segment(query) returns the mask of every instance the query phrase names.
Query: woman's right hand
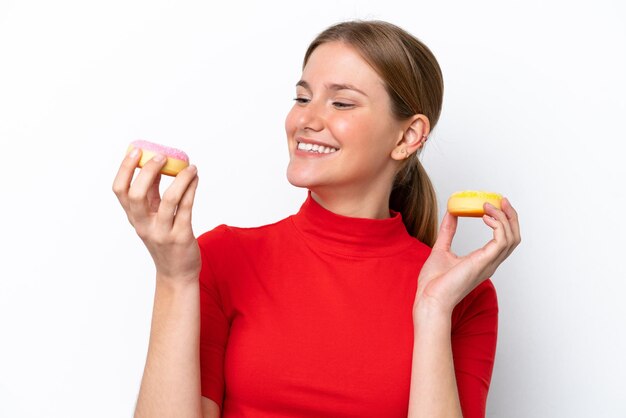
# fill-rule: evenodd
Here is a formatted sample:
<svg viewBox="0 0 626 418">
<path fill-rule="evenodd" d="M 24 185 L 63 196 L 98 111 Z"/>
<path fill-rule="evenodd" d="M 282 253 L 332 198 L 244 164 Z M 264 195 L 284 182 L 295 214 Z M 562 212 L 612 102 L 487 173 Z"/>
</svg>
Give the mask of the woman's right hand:
<svg viewBox="0 0 626 418">
<path fill-rule="evenodd" d="M 141 149 L 134 149 L 124 159 L 114 180 L 113 190 L 125 211 L 129 221 L 150 252 L 155 264 L 158 277 L 176 284 L 197 280 L 201 266 L 201 259 L 198 245 L 192 230 L 191 219 L 193 202 L 198 182 L 197 168 L 191 165 L 180 172 L 161 197 L 159 192 L 160 172 L 166 161 L 164 156 L 157 155 L 145 164 L 133 182 L 133 176 L 141 155 Z"/>
</svg>

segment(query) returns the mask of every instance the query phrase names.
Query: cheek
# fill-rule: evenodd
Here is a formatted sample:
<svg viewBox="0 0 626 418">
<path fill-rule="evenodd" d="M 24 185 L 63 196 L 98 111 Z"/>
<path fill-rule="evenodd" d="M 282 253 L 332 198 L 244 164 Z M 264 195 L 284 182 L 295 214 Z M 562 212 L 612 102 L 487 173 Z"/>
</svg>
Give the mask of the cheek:
<svg viewBox="0 0 626 418">
<path fill-rule="evenodd" d="M 339 115 L 341 116 L 329 120 L 329 124 L 332 128 L 332 135 L 338 140 L 342 142 L 347 142 L 362 141 L 363 134 L 367 132 L 367 125 L 366 127 L 367 120 L 359 120 L 358 116 L 352 115 Z"/>
<path fill-rule="evenodd" d="M 376 141 L 379 133 L 376 126 L 372 122 L 372 117 L 362 117 L 356 113 L 352 115 L 347 115 L 334 119 L 331 123 L 333 136 L 346 145 L 371 145 L 372 141 Z"/>
</svg>

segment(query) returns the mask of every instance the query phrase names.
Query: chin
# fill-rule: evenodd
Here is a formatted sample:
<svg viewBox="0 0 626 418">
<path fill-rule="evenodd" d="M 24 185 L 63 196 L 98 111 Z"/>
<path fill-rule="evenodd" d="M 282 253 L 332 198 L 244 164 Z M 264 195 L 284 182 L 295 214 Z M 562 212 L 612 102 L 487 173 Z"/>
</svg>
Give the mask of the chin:
<svg viewBox="0 0 626 418">
<path fill-rule="evenodd" d="M 316 174 L 316 173 L 307 172 L 304 170 L 300 170 L 293 168 L 290 163 L 287 169 L 286 175 L 289 183 L 295 187 L 304 188 L 310 189 L 322 185 L 322 183 Z"/>
<path fill-rule="evenodd" d="M 287 179 L 290 184 L 296 187 L 305 188 L 309 188 L 312 184 L 313 182 L 295 174 L 289 172 L 289 169 L 287 172 Z"/>
</svg>

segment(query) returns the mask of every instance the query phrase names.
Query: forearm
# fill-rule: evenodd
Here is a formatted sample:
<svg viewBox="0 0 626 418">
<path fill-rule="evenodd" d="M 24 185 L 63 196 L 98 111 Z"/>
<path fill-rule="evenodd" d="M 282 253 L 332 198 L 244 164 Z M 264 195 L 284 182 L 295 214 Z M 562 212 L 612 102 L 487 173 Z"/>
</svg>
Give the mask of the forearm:
<svg viewBox="0 0 626 418">
<path fill-rule="evenodd" d="M 202 417 L 201 403 L 199 348 L 200 310 L 198 282 L 191 281 L 184 284 L 171 285 L 157 276 L 157 280 L 148 353 L 135 413 L 135 418 L 150 417 Z"/>
<path fill-rule="evenodd" d="M 462 417 L 455 375 L 451 344 L 451 314 L 430 305 L 422 304 L 416 306 L 414 313 L 414 340 L 408 418 L 447 418 Z"/>
</svg>

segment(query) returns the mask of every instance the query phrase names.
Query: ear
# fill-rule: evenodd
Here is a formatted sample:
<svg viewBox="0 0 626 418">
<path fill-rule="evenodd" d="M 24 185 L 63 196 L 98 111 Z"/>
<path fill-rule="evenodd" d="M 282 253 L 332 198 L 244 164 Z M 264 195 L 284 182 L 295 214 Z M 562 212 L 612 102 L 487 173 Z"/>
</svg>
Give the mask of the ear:
<svg viewBox="0 0 626 418">
<path fill-rule="evenodd" d="M 423 146 L 427 139 L 430 129 L 430 123 L 428 117 L 422 114 L 416 114 L 403 124 L 403 130 L 392 153 L 392 158 L 396 160 L 402 160 L 407 158 Z"/>
</svg>

